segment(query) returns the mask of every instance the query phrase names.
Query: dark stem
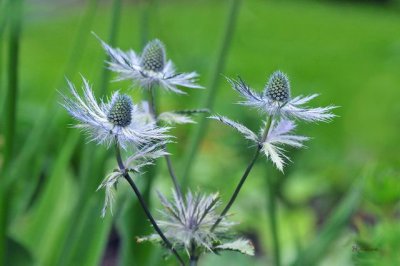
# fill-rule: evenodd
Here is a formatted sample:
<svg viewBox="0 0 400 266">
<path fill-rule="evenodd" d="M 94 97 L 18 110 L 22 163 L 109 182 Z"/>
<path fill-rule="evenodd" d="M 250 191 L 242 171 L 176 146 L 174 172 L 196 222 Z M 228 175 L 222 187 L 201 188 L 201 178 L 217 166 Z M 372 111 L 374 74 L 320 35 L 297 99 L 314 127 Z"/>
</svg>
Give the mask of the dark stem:
<svg viewBox="0 0 400 266">
<path fill-rule="evenodd" d="M 141 205 L 141 206 L 152 225 L 161 238 L 165 244 L 172 252 L 176 257 L 182 266 L 184 266 L 184 262 L 171 243 L 165 236 L 157 224 L 146 204 L 139 190 L 127 171 L 122 160 L 121 154 L 118 142 L 116 142 L 116 157 L 120 170 L 123 174 L 123 176 L 127 181 L 130 185 L 138 199 Z"/>
<path fill-rule="evenodd" d="M 174 185 L 175 190 L 178 195 L 179 198 L 182 198 L 182 194 L 180 186 L 178 182 L 178 180 L 174 170 L 172 164 L 170 157 L 167 153 L 166 155 L 164 155 L 167 165 L 168 171 L 170 175 Z M 154 88 L 151 86 L 149 89 L 149 104 L 150 112 L 153 117 L 155 121 L 157 121 L 158 113 L 157 115 L 154 93 Z M 166 145 L 164 145 L 164 149 L 166 150 Z"/>
<path fill-rule="evenodd" d="M 212 227 L 211 230 L 212 231 L 217 227 L 229 210 L 235 201 L 243 185 L 247 178 L 257 159 L 260 153 L 261 147 L 262 146 L 258 146 L 255 154 L 252 160 L 248 166 L 247 167 L 239 183 L 230 199 L 228 203 L 220 215 L 218 219 Z"/>
<path fill-rule="evenodd" d="M 167 165 L 169 173 L 173 182 L 175 190 L 178 195 L 179 198 L 182 198 L 182 194 L 180 186 L 177 180 L 176 174 L 175 174 L 170 157 L 168 154 L 164 155 L 164 156 L 166 160 Z"/>
<path fill-rule="evenodd" d="M 269 203 L 268 210 L 270 221 L 270 226 L 273 242 L 273 251 L 275 263 L 276 266 L 280 266 L 280 248 L 278 235 L 277 220 L 277 210 L 276 197 L 275 184 L 273 180 L 272 181 L 272 176 L 268 176 L 267 179 L 269 194 L 268 192 L 269 198 Z"/>
<path fill-rule="evenodd" d="M 199 258 L 196 254 L 196 247 L 194 243 L 194 242 L 191 243 L 190 260 L 190 266 L 197 266 L 197 263 Z"/>
<path fill-rule="evenodd" d="M 198 260 L 198 258 L 196 257 L 191 257 L 190 260 L 190 266 L 197 266 Z"/>
</svg>

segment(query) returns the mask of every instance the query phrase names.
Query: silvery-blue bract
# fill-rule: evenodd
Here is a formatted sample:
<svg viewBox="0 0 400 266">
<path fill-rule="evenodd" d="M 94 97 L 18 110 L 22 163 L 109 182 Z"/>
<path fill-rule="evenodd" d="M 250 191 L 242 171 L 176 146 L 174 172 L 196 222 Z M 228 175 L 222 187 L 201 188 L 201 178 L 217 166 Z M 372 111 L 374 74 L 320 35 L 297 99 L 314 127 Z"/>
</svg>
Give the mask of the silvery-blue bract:
<svg viewBox="0 0 400 266">
<path fill-rule="evenodd" d="M 118 80 L 131 80 L 135 83 L 139 84 L 142 88 L 149 88 L 154 85 L 158 85 L 166 90 L 175 92 L 176 93 L 185 93 L 181 90 L 177 86 L 191 88 L 203 88 L 196 83 L 198 75 L 196 72 L 186 73 L 177 73 L 172 61 L 166 59 L 166 55 L 165 48 L 162 42 L 157 39 L 149 42 L 145 47 L 141 55 L 138 55 L 135 51 L 131 50 L 125 52 L 118 48 L 113 48 L 103 41 L 99 39 L 103 47 L 110 59 L 108 63 L 110 69 L 118 74 Z"/>
</svg>

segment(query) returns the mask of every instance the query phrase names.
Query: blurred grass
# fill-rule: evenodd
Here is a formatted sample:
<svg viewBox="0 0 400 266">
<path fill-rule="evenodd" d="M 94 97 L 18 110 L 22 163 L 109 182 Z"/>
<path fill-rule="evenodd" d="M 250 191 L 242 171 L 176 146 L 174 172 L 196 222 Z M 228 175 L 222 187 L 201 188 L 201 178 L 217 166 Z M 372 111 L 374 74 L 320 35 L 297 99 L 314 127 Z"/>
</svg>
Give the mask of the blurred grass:
<svg viewBox="0 0 400 266">
<path fill-rule="evenodd" d="M 356 238 L 346 230 L 330 231 L 346 243 L 334 248 L 335 242 L 319 231 L 317 213 L 311 202 L 318 199 L 330 209 L 335 209 L 339 198 L 348 191 L 354 191 L 353 182 L 365 165 L 374 164 L 393 167 L 398 165 L 398 133 L 400 108 L 398 104 L 400 77 L 400 14 L 393 8 L 368 5 L 347 5 L 306 1 L 256 1 L 243 1 L 224 75 L 233 76 L 239 74 L 256 89 L 261 89 L 270 73 L 278 68 L 288 73 L 292 81 L 293 94 L 322 93 L 314 105 L 336 104 L 342 107 L 335 111 L 340 116 L 329 124 L 299 126 L 298 132 L 312 137 L 308 149 L 292 154 L 293 162 L 281 187 L 284 200 L 296 203 L 294 208 L 280 199 L 278 222 L 282 245 L 282 263 L 286 265 L 293 262 L 299 247 L 306 248 L 308 239 L 323 239 L 325 251 L 317 256 L 326 265 L 333 265 L 331 253 L 342 256 L 342 266 L 358 262 L 362 265 L 379 258 L 373 253 L 350 254 Z M 8 231 L 9 241 L 19 255 L 29 252 L 37 263 L 42 265 L 67 258 L 65 265 L 82 261 L 83 265 L 99 265 L 113 221 L 121 224 L 121 215 L 100 220 L 100 210 L 103 203 L 103 193 L 95 193 L 94 189 L 103 177 L 103 172 L 111 170 L 114 165 L 102 147 L 94 160 L 90 156 L 81 154 L 85 143 L 69 125 L 70 121 L 57 102 L 56 89 L 66 91 L 64 79 L 65 74 L 79 85 L 78 74 L 82 73 L 98 89 L 104 55 L 97 41 L 89 35 L 91 30 L 104 37 L 110 25 L 110 4 L 102 4 L 96 8 L 92 0 L 85 10 L 82 5 L 50 4 L 33 4 L 28 1 L 25 10 L 20 62 L 21 79 L 17 116 L 17 131 L 14 137 L 16 156 L 1 181 L 1 192 L 4 197 L 10 180 L 18 181 L 12 191 L 16 193 L 10 198 L 12 223 Z M 163 40 L 179 71 L 195 70 L 201 74 L 200 83 L 205 86 L 212 77 L 211 62 L 215 61 L 226 12 L 227 1 L 173 1 L 166 3 L 160 2 L 149 15 L 147 33 L 140 33 L 142 5 L 124 2 L 117 42 L 121 48 L 140 49 L 143 44 L 140 34 Z M 216 123 L 211 123 L 190 177 L 192 186 L 208 191 L 219 190 L 224 200 L 228 199 L 252 152 L 239 136 Z M 260 159 L 233 209 L 235 221 L 240 221 L 239 230 L 253 236 L 259 250 L 255 259 L 229 254 L 205 257 L 199 264 L 210 265 L 226 263 L 230 265 L 257 264 L 263 265 L 271 260 L 271 236 L 267 230 L 265 186 L 265 161 Z M 372 180 L 368 193 L 380 198 L 367 197 L 359 208 L 385 221 L 370 229 L 372 235 L 363 235 L 371 244 L 384 246 L 383 261 L 387 265 L 396 258 L 388 243 L 398 244 L 398 232 L 393 212 L 398 211 L 399 187 Z M 259 113 L 234 104 L 240 99 L 220 76 L 220 88 L 215 97 L 215 111 L 229 116 L 254 129 L 259 127 Z M 201 107 L 205 91 L 190 91 L 189 96 L 178 96 L 159 92 L 161 110 Z M 183 170 L 184 154 L 191 130 L 185 126 L 173 130 L 179 143 L 170 146 L 174 162 Z M 154 187 L 169 193 L 170 182 L 164 165 L 160 164 Z M 81 204 L 77 198 L 85 182 L 85 208 L 72 216 L 72 210 Z M 66 241 L 67 228 L 72 228 L 78 237 L 66 246 L 57 245 Z M 3 114 L 5 82 L 1 79 L 0 107 Z M 129 87 L 130 83 L 110 83 L 110 89 Z M 131 222 L 143 220 L 141 213 L 130 213 Z M 390 177 L 384 176 L 380 180 L 398 180 L 398 171 Z M 0 150 L 4 155 L 4 144 L 3 133 L 0 137 Z M 153 189 L 150 201 L 158 204 Z M 70 223 L 75 215 L 79 217 L 79 224 Z M 4 133 L 4 115 L 0 119 L 0 127 Z M 5 77 L 4 62 L 1 66 L 1 77 Z M 139 177 L 138 182 L 143 189 L 145 181 Z M 134 99 L 140 98 L 140 92 L 134 91 Z M 295 238 L 291 232 L 295 220 Z M 123 235 L 133 241 L 135 235 Z M 393 196 L 389 204 L 385 195 Z M 381 200 L 380 205 L 367 204 Z M 124 199 L 134 202 L 129 194 Z M 81 16 L 88 22 L 80 22 Z M 2 37 L 1 46 L 6 46 Z M 29 249 L 18 248 L 22 245 Z"/>
</svg>

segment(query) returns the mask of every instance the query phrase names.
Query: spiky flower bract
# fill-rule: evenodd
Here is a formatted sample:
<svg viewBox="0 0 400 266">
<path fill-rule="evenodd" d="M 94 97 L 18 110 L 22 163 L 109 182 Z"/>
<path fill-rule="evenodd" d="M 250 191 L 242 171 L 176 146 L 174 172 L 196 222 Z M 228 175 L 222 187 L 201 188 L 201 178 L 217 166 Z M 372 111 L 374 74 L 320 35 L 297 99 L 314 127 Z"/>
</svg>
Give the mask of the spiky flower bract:
<svg viewBox="0 0 400 266">
<path fill-rule="evenodd" d="M 304 105 L 319 95 L 317 94 L 313 94 L 309 96 L 298 96 L 294 98 L 291 98 L 290 83 L 287 75 L 280 71 L 276 71 L 271 76 L 262 93 L 259 93 L 250 88 L 242 79 L 236 80 L 227 78 L 234 89 L 241 94 L 241 95 L 245 100 L 241 104 L 255 107 L 264 112 L 272 116 L 288 119 L 294 118 L 304 120 L 310 122 L 314 122 L 321 121 L 326 122 L 336 116 L 330 112 L 335 108 L 335 106 L 319 107 L 315 108 L 305 107 Z"/>
<path fill-rule="evenodd" d="M 132 50 L 125 52 L 117 48 L 113 48 L 99 38 L 103 47 L 110 59 L 108 63 L 110 69 L 118 74 L 118 80 L 130 80 L 144 88 L 149 88 L 155 85 L 158 85 L 164 89 L 170 91 L 183 94 L 184 92 L 177 87 L 196 88 L 202 88 L 202 86 L 196 84 L 198 75 L 196 72 L 186 73 L 177 73 L 172 61 L 166 59 L 166 53 L 164 44 L 160 40 L 156 39 L 149 42 L 145 47 L 141 55 Z"/>
<path fill-rule="evenodd" d="M 124 94 L 120 94 L 118 91 L 113 93 L 111 99 L 107 103 L 102 102 L 98 103 L 88 82 L 83 77 L 83 96 L 80 96 L 71 82 L 67 80 L 72 96 L 72 98 L 62 94 L 63 100 L 62 104 L 73 118 L 79 122 L 75 127 L 79 128 L 89 133 L 91 142 L 92 141 L 109 146 L 112 142 L 117 141 L 121 147 L 125 149 L 129 146 L 143 146 L 153 142 L 167 139 L 170 136 L 166 135 L 168 127 L 158 127 L 155 122 L 146 121 L 144 112 L 139 106 L 134 104 L 129 96 Z"/>
<path fill-rule="evenodd" d="M 140 147 L 132 156 L 128 157 L 124 163 L 124 165 L 128 168 L 123 170 L 136 174 L 138 174 L 144 166 L 153 164 L 153 161 L 158 158 L 168 154 L 164 149 L 166 142 L 159 142 L 155 143 L 149 143 L 148 145 Z M 117 184 L 119 180 L 125 173 L 120 169 L 116 169 L 109 173 L 105 178 L 100 185 L 97 190 L 104 188 L 105 190 L 105 198 L 104 205 L 102 211 L 102 217 L 104 217 L 106 213 L 107 209 L 109 209 L 112 215 L 113 211 L 113 207 L 114 195 Z"/>
<path fill-rule="evenodd" d="M 226 220 L 226 215 L 214 230 L 211 229 L 220 216 L 216 213 L 216 209 L 220 204 L 220 198 L 218 193 L 212 194 L 208 196 L 200 193 L 193 193 L 189 191 L 184 199 L 180 197 L 177 193 L 173 192 L 173 200 L 169 201 L 165 196 L 159 193 L 159 197 L 164 208 L 161 212 L 163 218 L 157 221 L 167 238 L 171 241 L 175 248 L 185 250 L 188 254 L 192 252 L 194 244 L 197 255 L 207 252 L 215 252 L 221 250 L 235 250 L 250 255 L 254 255 L 254 250 L 250 242 L 240 238 L 233 241 L 230 229 L 235 224 Z M 140 238 L 139 241 L 159 241 L 158 235 L 152 235 L 148 237 Z"/>
<path fill-rule="evenodd" d="M 285 159 L 290 160 L 290 158 L 284 154 L 284 149 L 280 145 L 284 145 L 296 148 L 300 148 L 304 147 L 303 142 L 309 140 L 308 137 L 291 134 L 292 131 L 296 128 L 296 124 L 293 121 L 284 119 L 279 121 L 272 121 L 272 123 L 266 138 L 261 144 L 262 146 L 262 150 L 267 157 L 271 159 L 271 160 L 279 170 L 283 172 L 283 168 L 285 164 Z"/>
<path fill-rule="evenodd" d="M 305 147 L 304 146 L 303 142 L 308 140 L 308 137 L 291 134 L 296 127 L 296 125 L 292 120 L 283 119 L 278 121 L 274 120 L 272 121 L 267 134 L 264 132 L 266 121 L 263 122 L 263 126 L 261 129 L 259 134 L 257 134 L 245 126 L 237 122 L 231 120 L 223 116 L 216 115 L 209 118 L 219 121 L 233 128 L 242 134 L 247 139 L 260 146 L 265 156 L 271 160 L 279 170 L 283 172 L 283 168 L 285 164 L 285 159 L 290 161 L 290 158 L 284 154 L 284 149 L 280 146 L 284 145 L 299 148 Z"/>
</svg>

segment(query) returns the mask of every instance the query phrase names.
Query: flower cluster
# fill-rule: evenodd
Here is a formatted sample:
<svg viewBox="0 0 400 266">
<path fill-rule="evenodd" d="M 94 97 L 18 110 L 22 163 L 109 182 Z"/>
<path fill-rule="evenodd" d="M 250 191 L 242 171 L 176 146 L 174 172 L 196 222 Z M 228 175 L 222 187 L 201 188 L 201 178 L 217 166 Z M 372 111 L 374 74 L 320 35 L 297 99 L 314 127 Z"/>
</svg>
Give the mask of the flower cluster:
<svg viewBox="0 0 400 266">
<path fill-rule="evenodd" d="M 221 204 L 219 193 L 208 195 L 198 192 L 193 194 L 190 190 L 184 195 L 181 191 L 166 148 L 172 137 L 168 133 L 171 125 L 178 124 L 195 123 L 191 116 L 198 113 L 209 112 L 205 109 L 173 111 L 157 113 L 153 93 L 155 87 L 178 93 L 185 93 L 178 87 L 203 88 L 195 82 L 198 75 L 194 72 L 188 73 L 177 73 L 171 60 L 167 59 L 165 45 L 157 39 L 149 42 L 140 54 L 132 50 L 124 52 L 118 48 L 113 48 L 96 36 L 109 57 L 108 67 L 118 75 L 117 80 L 131 80 L 134 84 L 151 91 L 147 100 L 135 103 L 129 95 L 115 91 L 107 101 L 96 100 L 92 89 L 87 80 L 83 78 L 82 95 L 78 92 L 73 84 L 67 80 L 71 96 L 62 94 L 62 104 L 72 117 L 79 122 L 74 126 L 88 133 L 90 140 L 108 146 L 115 145 L 118 168 L 107 175 L 97 189 L 105 189 L 105 198 L 102 216 L 104 217 L 108 209 L 112 214 L 112 205 L 117 185 L 122 176 L 128 181 L 157 234 L 139 238 L 138 242 L 149 241 L 161 243 L 173 253 L 182 265 L 184 263 L 178 251 L 187 253 L 191 263 L 197 263 L 198 257 L 207 252 L 217 253 L 224 250 L 237 251 L 247 255 L 254 255 L 254 248 L 249 240 L 236 236 L 232 231 L 233 223 L 228 220 L 228 213 L 261 150 L 261 152 L 282 172 L 289 157 L 285 154 L 284 145 L 301 149 L 309 138 L 294 134 L 296 120 L 303 120 L 308 122 L 329 121 L 336 115 L 330 113 L 335 106 L 313 108 L 305 106 L 318 95 L 292 97 L 289 79 L 284 73 L 277 71 L 271 75 L 262 93 L 254 91 L 241 79 L 227 79 L 233 88 L 244 98 L 241 104 L 257 108 L 267 118 L 261 122 L 261 129 L 258 134 L 245 126 L 224 116 L 214 115 L 209 117 L 232 127 L 257 146 L 257 153 L 245 172 L 231 199 L 221 213 L 216 211 Z M 160 157 L 165 157 L 170 175 L 174 184 L 173 197 L 170 201 L 163 194 L 158 193 L 162 206 L 161 217 L 156 221 L 151 214 L 138 188 L 129 174 L 139 174 L 143 167 L 154 163 Z M 124 160 L 121 155 L 120 147 L 127 152 L 133 150 L 133 154 Z"/>
<path fill-rule="evenodd" d="M 160 125 L 161 123 L 169 125 L 188 123 L 194 123 L 190 115 L 208 111 L 203 109 L 164 112 L 156 116 L 152 114 L 148 102 L 144 101 L 135 104 L 129 95 L 117 91 L 113 93 L 110 99 L 106 101 L 97 101 L 87 79 L 83 78 L 82 97 L 78 92 L 73 84 L 67 80 L 71 95 L 60 94 L 63 99 L 62 104 L 72 117 L 79 122 L 74 126 L 88 133 L 90 141 L 94 141 L 99 144 L 104 144 L 109 148 L 113 143 L 125 149 L 130 147 L 136 149 L 135 154 L 127 158 L 124 164 L 124 169 L 117 169 L 108 174 L 99 187 L 106 190 L 105 204 L 102 213 L 103 217 L 108 208 L 112 210 L 111 205 L 115 188 L 119 179 L 127 171 L 138 174 L 143 166 L 150 164 L 157 158 L 168 154 L 164 149 L 171 136 L 167 134 L 169 127 Z M 119 80 L 128 79 L 146 89 L 158 86 L 164 89 L 178 93 L 182 93 L 177 86 L 193 88 L 203 88 L 195 83 L 198 75 L 194 72 L 185 74 L 176 74 L 172 61 L 166 59 L 165 48 L 161 41 L 155 40 L 148 43 L 139 57 L 132 50 L 125 53 L 118 49 L 111 48 L 108 44 L 100 40 L 111 61 L 108 62 L 110 69 L 119 75 Z"/>
</svg>

